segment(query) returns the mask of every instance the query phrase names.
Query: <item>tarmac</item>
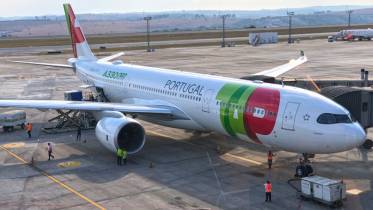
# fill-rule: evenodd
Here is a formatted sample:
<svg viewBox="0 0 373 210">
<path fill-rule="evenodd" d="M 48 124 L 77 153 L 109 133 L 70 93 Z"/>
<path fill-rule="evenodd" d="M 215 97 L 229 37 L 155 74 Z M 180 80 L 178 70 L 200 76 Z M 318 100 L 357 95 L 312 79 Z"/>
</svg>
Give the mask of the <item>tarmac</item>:
<svg viewBox="0 0 373 210">
<path fill-rule="evenodd" d="M 293 177 L 300 154 L 276 151 L 272 170 L 267 170 L 266 157 L 266 148 L 259 145 L 243 142 L 214 133 L 208 134 L 198 134 L 178 129 L 167 128 L 141 121 L 147 133 L 147 141 L 142 151 L 129 157 L 128 165 L 116 166 L 116 156 L 101 146 L 94 136 L 94 130 L 84 130 L 81 138 L 87 142 L 75 142 L 76 131 L 57 134 L 45 134 L 40 129 L 49 126 L 48 120 L 56 115 L 54 111 L 27 110 L 27 119 L 34 124 L 33 137 L 27 140 L 27 133 L 19 128 L 13 133 L 0 133 L 0 209 L 251 209 L 329 209 L 329 207 L 312 201 L 299 199 L 298 193 L 286 182 Z M 277 66 L 299 56 L 299 50 L 304 50 L 309 58 L 309 62 L 286 74 L 285 78 L 304 78 L 308 75 L 315 79 L 332 78 L 344 79 L 359 78 L 360 68 L 373 69 L 373 42 L 343 42 L 329 43 L 325 40 L 310 40 L 290 45 L 283 43 L 253 47 L 244 45 L 228 48 L 221 48 L 217 46 L 201 47 L 160 49 L 150 53 L 142 51 L 130 51 L 121 59 L 129 63 L 234 77 L 237 78 Z M 8 60 L 23 60 L 56 63 L 65 63 L 70 54 L 44 55 L 28 54 L 24 51 L 7 56 L 6 52 L 0 53 L 0 99 L 63 99 L 64 91 L 78 89 L 81 83 L 70 70 L 10 63 Z M 340 209 L 371 209 L 373 181 L 372 151 L 357 148 L 346 152 L 326 155 L 317 155 L 312 161 L 314 169 L 317 175 L 344 181 L 347 185 L 347 198 Z M 273 183 L 272 203 L 265 202 L 264 183 L 268 179 Z M 52 142 L 55 159 L 48 161 L 47 142 Z M 369 129 L 368 137 L 373 139 L 373 133 Z"/>
</svg>

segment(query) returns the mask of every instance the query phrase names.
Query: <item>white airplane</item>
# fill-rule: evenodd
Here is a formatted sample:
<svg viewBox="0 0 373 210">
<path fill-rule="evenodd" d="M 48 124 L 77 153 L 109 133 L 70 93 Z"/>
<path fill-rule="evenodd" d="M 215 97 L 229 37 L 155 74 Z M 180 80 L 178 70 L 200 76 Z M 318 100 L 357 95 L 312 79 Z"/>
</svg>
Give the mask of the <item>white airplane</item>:
<svg viewBox="0 0 373 210">
<path fill-rule="evenodd" d="M 109 62 L 124 54 L 121 53 L 97 60 L 90 49 L 82 30 L 70 5 L 65 3 L 64 7 L 75 57 L 68 60 L 69 65 L 18 61 L 23 63 L 72 69 L 84 84 L 103 92 L 107 102 L 39 100 L 0 100 L 0 107 L 11 107 L 20 108 L 74 110 L 91 111 L 99 121 L 95 130 L 97 139 L 108 149 L 114 152 L 119 148 L 125 148 L 131 155 L 141 150 L 145 142 L 145 132 L 143 127 L 138 121 L 127 116 L 136 116 L 141 119 L 154 123 L 171 127 L 207 132 L 212 131 L 265 145 L 270 149 L 274 148 L 297 153 L 307 153 L 312 154 L 331 153 L 349 150 L 358 146 L 364 142 L 366 135 L 359 123 L 353 120 L 346 109 L 329 99 L 317 93 L 298 88 L 266 83 L 259 81 L 251 81 L 194 73 L 127 64 L 120 61 Z M 306 55 L 281 66 L 255 74 L 255 76 L 276 77 L 307 61 Z"/>
</svg>

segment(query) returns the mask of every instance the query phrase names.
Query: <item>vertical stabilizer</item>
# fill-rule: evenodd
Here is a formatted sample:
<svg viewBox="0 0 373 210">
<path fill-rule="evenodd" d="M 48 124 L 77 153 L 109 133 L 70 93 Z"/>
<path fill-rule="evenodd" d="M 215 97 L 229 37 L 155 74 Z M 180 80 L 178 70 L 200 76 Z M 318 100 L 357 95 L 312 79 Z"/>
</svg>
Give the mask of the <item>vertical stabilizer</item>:
<svg viewBox="0 0 373 210">
<path fill-rule="evenodd" d="M 70 4 L 63 4 L 67 23 L 67 27 L 69 31 L 71 37 L 73 52 L 75 57 L 83 59 L 96 60 L 96 59 L 92 52 L 84 35 L 77 19 L 74 13 Z"/>
</svg>

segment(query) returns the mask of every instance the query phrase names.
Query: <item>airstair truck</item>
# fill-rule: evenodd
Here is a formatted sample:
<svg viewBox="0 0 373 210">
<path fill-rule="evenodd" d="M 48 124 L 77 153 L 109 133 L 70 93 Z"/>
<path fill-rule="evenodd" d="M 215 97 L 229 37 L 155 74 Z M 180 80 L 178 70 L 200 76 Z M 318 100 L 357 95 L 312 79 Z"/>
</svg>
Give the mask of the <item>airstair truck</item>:
<svg viewBox="0 0 373 210">
<path fill-rule="evenodd" d="M 1 113 L 0 114 L 0 125 L 3 129 L 4 132 L 8 132 L 13 131 L 15 126 L 20 126 L 23 130 L 25 125 L 26 119 L 26 112 L 21 110 L 12 110 L 14 111 L 9 111 Z"/>
</svg>

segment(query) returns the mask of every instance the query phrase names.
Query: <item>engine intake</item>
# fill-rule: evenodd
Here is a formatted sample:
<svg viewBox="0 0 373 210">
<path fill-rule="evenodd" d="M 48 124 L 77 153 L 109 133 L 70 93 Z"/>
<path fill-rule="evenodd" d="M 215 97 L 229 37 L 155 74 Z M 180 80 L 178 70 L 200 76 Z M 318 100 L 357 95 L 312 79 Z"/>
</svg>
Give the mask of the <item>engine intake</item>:
<svg viewBox="0 0 373 210">
<path fill-rule="evenodd" d="M 103 117 L 98 123 L 96 127 L 96 136 L 101 143 L 108 149 L 116 153 L 117 148 L 121 148 L 127 150 L 128 154 L 132 154 L 136 153 L 142 149 L 145 143 L 145 131 L 142 125 L 137 121 L 130 118 L 124 117 L 119 118 L 109 117 Z"/>
</svg>

